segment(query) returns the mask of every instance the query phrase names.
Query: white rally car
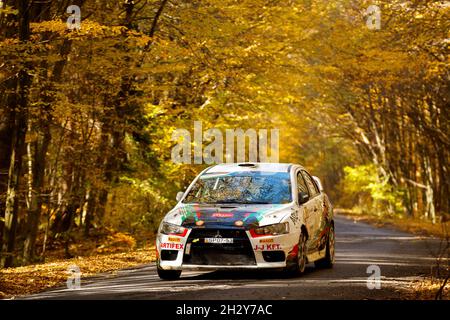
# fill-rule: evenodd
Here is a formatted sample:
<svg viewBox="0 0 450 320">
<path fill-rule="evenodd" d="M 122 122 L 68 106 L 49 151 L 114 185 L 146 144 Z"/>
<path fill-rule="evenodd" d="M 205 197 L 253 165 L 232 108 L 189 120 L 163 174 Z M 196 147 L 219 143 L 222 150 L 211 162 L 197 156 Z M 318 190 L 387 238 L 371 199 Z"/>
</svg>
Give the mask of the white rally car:
<svg viewBox="0 0 450 320">
<path fill-rule="evenodd" d="M 160 225 L 156 241 L 158 274 L 161 279 L 171 280 L 180 278 L 182 270 L 191 269 L 197 270 L 281 268 L 291 274 L 298 274 L 303 272 L 307 263 L 314 262 L 317 267 L 332 267 L 334 262 L 335 242 L 334 231 L 333 210 L 327 195 L 323 192 L 320 180 L 316 177 L 312 177 L 302 166 L 292 164 L 254 163 L 219 164 L 206 169 L 195 179 L 184 193 L 180 192 L 177 196 L 178 204 L 165 217 Z"/>
</svg>

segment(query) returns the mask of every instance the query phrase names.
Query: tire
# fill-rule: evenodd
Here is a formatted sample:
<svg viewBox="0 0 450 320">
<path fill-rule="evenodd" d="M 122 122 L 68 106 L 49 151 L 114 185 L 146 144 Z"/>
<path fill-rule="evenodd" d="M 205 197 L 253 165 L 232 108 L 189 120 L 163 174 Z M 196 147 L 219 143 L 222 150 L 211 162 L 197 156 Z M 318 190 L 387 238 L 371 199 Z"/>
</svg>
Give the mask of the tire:
<svg viewBox="0 0 450 320">
<path fill-rule="evenodd" d="M 331 225 L 330 230 L 328 234 L 326 248 L 326 254 L 325 258 L 315 261 L 315 264 L 316 268 L 332 268 L 334 264 L 335 260 L 335 238 L 334 225 Z"/>
<path fill-rule="evenodd" d="M 164 270 L 157 266 L 157 272 L 160 279 L 165 280 L 177 280 L 180 278 L 182 271 L 180 270 Z"/>
<path fill-rule="evenodd" d="M 302 233 L 299 240 L 298 247 L 297 256 L 294 262 L 293 260 L 290 265 L 285 268 L 285 273 L 290 276 L 295 276 L 303 274 L 305 270 L 307 262 L 306 249 L 306 245 L 307 239 L 306 235 Z"/>
</svg>

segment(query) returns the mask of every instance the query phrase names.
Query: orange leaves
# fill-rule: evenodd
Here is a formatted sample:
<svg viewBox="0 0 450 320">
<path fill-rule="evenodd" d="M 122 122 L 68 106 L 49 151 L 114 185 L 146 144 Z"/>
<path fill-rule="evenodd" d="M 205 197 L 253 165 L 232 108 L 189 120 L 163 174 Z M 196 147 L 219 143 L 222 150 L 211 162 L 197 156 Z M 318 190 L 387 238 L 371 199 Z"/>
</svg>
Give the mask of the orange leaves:
<svg viewBox="0 0 450 320">
<path fill-rule="evenodd" d="M 136 246 L 136 240 L 131 236 L 124 233 L 118 232 L 108 236 L 106 242 L 98 248 L 97 248 L 96 252 L 101 253 L 109 253 L 127 250 L 133 250 Z"/>
<path fill-rule="evenodd" d="M 133 30 L 129 30 L 123 26 L 113 26 L 101 24 L 97 22 L 86 19 L 81 22 L 81 28 L 78 30 L 72 30 L 68 29 L 66 22 L 59 20 L 53 20 L 31 23 L 31 29 L 34 34 L 40 34 L 48 32 L 60 34 L 58 35 L 73 39 L 80 39 L 84 37 L 100 38 L 111 37 L 117 37 L 123 35 L 130 39 L 137 39 L 136 45 L 145 46 L 152 40 L 152 38 L 140 32 Z"/>
<path fill-rule="evenodd" d="M 89 277 L 99 273 L 107 272 L 136 266 L 149 263 L 155 261 L 155 254 L 154 245 L 136 250 L 120 253 L 108 254 L 74 258 L 69 260 L 58 260 L 38 265 L 4 269 L 0 269 L 0 299 L 5 298 L 10 298 L 14 296 L 36 293 L 55 286 L 63 285 L 69 274 L 67 270 L 72 265 L 77 265 L 80 269 L 82 278 Z M 117 238 L 121 239 L 124 235 L 118 235 Z"/>
<path fill-rule="evenodd" d="M 65 23 L 59 20 L 52 20 L 48 21 L 45 21 L 37 23 L 31 23 L 30 26 L 33 33 L 37 33 L 52 32 L 56 33 L 63 34 L 67 31 L 67 27 Z"/>
</svg>

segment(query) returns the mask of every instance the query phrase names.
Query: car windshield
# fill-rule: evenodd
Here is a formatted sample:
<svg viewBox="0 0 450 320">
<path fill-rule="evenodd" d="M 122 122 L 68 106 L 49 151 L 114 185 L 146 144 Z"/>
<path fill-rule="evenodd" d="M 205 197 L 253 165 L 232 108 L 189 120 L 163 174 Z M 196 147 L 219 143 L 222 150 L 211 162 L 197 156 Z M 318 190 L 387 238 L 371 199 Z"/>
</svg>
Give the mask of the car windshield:
<svg viewBox="0 0 450 320">
<path fill-rule="evenodd" d="M 282 204 L 292 202 L 290 177 L 288 172 L 234 172 L 232 173 L 217 173 L 205 174 L 200 177 L 185 198 L 184 203 L 215 204 L 231 203 L 236 204 Z"/>
</svg>

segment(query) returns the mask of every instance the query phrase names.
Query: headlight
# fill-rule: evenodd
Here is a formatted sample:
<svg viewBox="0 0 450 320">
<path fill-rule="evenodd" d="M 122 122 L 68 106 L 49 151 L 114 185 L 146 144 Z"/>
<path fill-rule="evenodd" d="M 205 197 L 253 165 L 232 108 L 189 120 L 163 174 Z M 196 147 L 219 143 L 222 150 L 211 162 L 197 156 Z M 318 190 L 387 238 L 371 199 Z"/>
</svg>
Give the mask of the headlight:
<svg viewBox="0 0 450 320">
<path fill-rule="evenodd" d="M 160 228 L 159 232 L 163 234 L 170 235 L 185 236 L 188 230 L 188 229 L 185 228 L 174 224 L 168 223 L 163 221 Z"/>
<path fill-rule="evenodd" d="M 289 222 L 284 222 L 286 223 L 282 223 L 270 225 L 253 229 L 250 230 L 251 235 L 254 237 L 273 235 L 271 236 L 285 234 L 289 233 Z"/>
</svg>

